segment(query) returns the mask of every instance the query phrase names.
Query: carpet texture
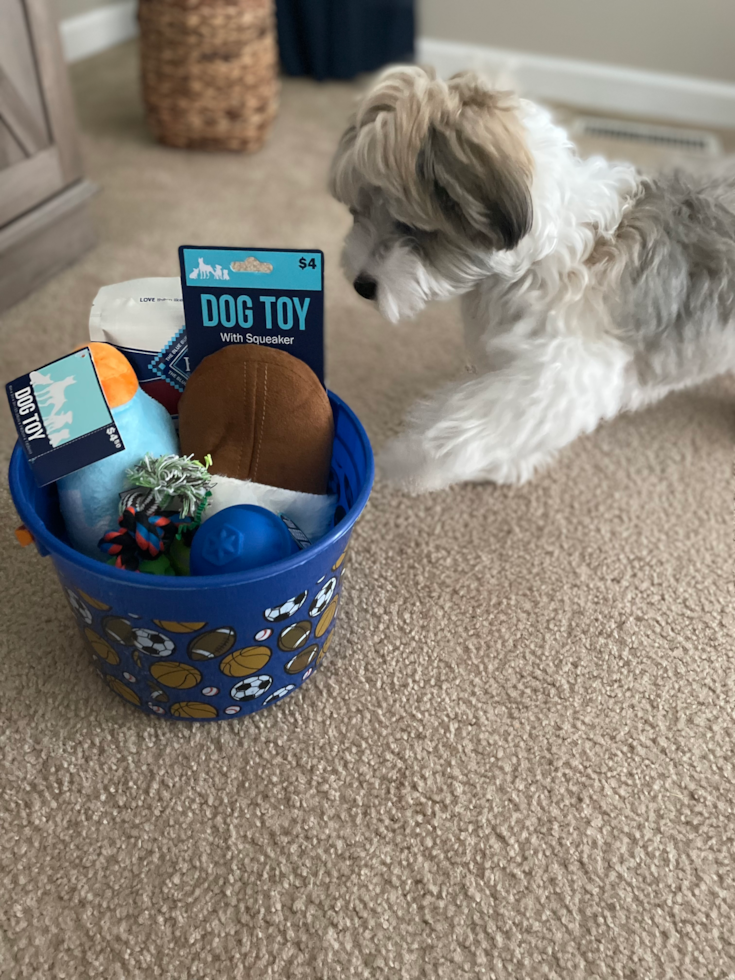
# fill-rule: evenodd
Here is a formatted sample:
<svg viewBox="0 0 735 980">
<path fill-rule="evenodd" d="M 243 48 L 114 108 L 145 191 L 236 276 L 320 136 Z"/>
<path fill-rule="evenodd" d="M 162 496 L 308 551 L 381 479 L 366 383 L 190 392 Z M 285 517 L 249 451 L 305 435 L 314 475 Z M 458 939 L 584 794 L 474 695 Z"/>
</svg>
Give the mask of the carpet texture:
<svg viewBox="0 0 735 980">
<path fill-rule="evenodd" d="M 250 719 L 198 727 L 147 719 L 112 695 L 93 672 L 49 562 L 14 544 L 15 513 L 2 489 L 2 729 L 0 976 L 4 979 L 375 980 L 406 978 L 521 980 L 724 980 L 735 975 L 735 683 L 732 605 L 731 475 L 735 384 L 728 378 L 609 424 L 570 447 L 552 469 L 521 490 L 470 485 L 414 500 L 379 484 L 355 534 L 338 635 L 321 669 L 299 694 Z M 99 285 L 143 275 L 175 275 L 181 242 L 316 247 L 326 251 L 329 384 L 359 413 L 377 447 L 394 431 L 410 401 L 462 368 L 457 307 L 437 305 L 400 329 L 384 322 L 341 280 L 337 252 L 350 218 L 323 190 L 329 159 L 355 92 L 350 86 L 287 82 L 274 136 L 260 155 L 250 158 L 179 152 L 155 146 L 146 134 L 137 90 L 134 46 L 124 47 L 74 67 L 88 175 L 101 186 L 93 207 L 100 243 L 93 252 L 2 318 L 2 374 L 5 381 L 85 340 L 89 306 Z M 12 448 L 9 413 L 2 411 L 2 464 Z"/>
</svg>

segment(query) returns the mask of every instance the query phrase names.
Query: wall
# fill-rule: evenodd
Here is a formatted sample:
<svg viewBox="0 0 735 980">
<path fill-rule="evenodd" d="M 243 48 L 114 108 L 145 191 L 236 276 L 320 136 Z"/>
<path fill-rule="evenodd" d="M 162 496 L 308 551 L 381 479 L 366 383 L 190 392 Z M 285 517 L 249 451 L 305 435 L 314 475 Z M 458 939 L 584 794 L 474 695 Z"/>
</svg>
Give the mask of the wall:
<svg viewBox="0 0 735 980">
<path fill-rule="evenodd" d="M 731 0 L 417 0 L 419 11 L 419 31 L 423 37 L 469 42 L 475 44 L 555 56 L 735 82 L 735 2 Z"/>
<path fill-rule="evenodd" d="M 116 0 L 56 0 L 58 15 L 62 20 L 71 17 L 99 8 L 110 5 L 118 1 Z"/>
</svg>

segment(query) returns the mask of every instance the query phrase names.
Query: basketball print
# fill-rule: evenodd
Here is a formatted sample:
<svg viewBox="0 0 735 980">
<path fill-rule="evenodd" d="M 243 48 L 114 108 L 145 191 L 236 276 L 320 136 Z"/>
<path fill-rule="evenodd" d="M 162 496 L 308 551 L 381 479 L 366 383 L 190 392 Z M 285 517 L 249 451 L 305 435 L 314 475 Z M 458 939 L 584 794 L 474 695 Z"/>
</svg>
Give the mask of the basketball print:
<svg viewBox="0 0 735 980">
<path fill-rule="evenodd" d="M 337 584 L 337 577 L 332 577 L 321 588 L 314 598 L 309 608 L 309 615 L 312 617 L 320 616 L 331 600 L 334 594 Z"/>
<path fill-rule="evenodd" d="M 202 629 L 207 625 L 206 622 L 182 622 L 162 620 L 153 620 L 154 624 L 163 630 L 174 633 L 190 633 Z"/>
<path fill-rule="evenodd" d="M 105 617 L 102 621 L 102 627 L 103 631 L 109 640 L 127 646 L 132 646 L 134 638 L 133 633 L 133 628 L 128 620 L 120 617 Z"/>
<path fill-rule="evenodd" d="M 278 637 L 278 645 L 281 650 L 285 652 L 291 652 L 297 650 L 305 644 L 311 632 L 311 623 L 308 621 L 302 621 L 285 628 Z"/>
<path fill-rule="evenodd" d="M 113 666 L 119 664 L 120 660 L 118 653 L 110 645 L 106 640 L 91 629 L 85 628 L 84 635 L 94 654 L 95 654 Z"/>
<path fill-rule="evenodd" d="M 80 589 L 79 594 L 86 603 L 93 608 L 100 611 L 109 611 L 112 607 L 90 596 Z"/>
<path fill-rule="evenodd" d="M 329 628 L 336 615 L 339 602 L 339 596 L 335 596 L 322 615 L 315 629 L 315 635 L 318 639 L 325 634 Z"/>
<path fill-rule="evenodd" d="M 201 682 L 202 676 L 199 670 L 188 664 L 168 660 L 152 664 L 150 671 L 155 680 L 165 687 L 176 689 L 188 689 L 194 687 Z"/>
<path fill-rule="evenodd" d="M 109 686 L 117 695 L 135 705 L 139 706 L 141 702 L 137 693 L 130 688 L 119 679 L 111 675 L 106 675 L 105 678 Z"/>
<path fill-rule="evenodd" d="M 286 673 L 291 674 L 297 674 L 309 667 L 314 661 L 319 651 L 319 644 L 312 644 L 306 648 L 290 660 L 285 666 Z"/>
<path fill-rule="evenodd" d="M 308 593 L 309 592 L 305 591 L 290 599 L 289 599 L 277 606 L 264 610 L 264 616 L 267 621 L 276 623 L 282 622 L 294 615 L 301 607 L 306 600 Z"/>
<path fill-rule="evenodd" d="M 268 691 L 272 684 L 272 678 L 268 675 L 257 675 L 241 681 L 234 685 L 230 692 L 232 697 L 236 700 L 243 701 L 249 701 L 257 699 L 261 697 Z"/>
<path fill-rule="evenodd" d="M 235 643 L 236 635 L 234 628 L 228 626 L 224 626 L 199 635 L 191 640 L 188 647 L 188 656 L 195 661 L 199 661 L 217 659 L 230 651 Z"/>
<path fill-rule="evenodd" d="M 254 673 L 266 665 L 270 659 L 272 653 L 268 647 L 258 646 L 252 646 L 232 652 L 221 662 L 220 669 L 224 675 L 231 677 L 244 677 Z"/>
<path fill-rule="evenodd" d="M 211 719 L 216 718 L 218 713 L 216 707 L 209 703 L 193 701 L 185 701 L 173 704 L 170 709 L 170 713 L 175 717 L 186 719 Z"/>
<path fill-rule="evenodd" d="M 345 550 L 334 565 L 332 567 L 332 571 L 337 571 L 345 560 L 347 553 L 347 548 Z"/>
</svg>

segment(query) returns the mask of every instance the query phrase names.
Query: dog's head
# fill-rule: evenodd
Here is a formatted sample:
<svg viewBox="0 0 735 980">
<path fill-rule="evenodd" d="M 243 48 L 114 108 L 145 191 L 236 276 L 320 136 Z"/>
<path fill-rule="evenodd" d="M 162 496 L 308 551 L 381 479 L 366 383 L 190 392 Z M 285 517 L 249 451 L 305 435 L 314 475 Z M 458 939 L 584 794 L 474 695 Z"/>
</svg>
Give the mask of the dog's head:
<svg viewBox="0 0 735 980">
<path fill-rule="evenodd" d="M 510 93 L 495 91 L 475 73 L 461 73 L 447 82 L 437 79 L 433 71 L 411 66 L 389 71 L 360 103 L 333 160 L 330 183 L 333 195 L 351 208 L 355 224 L 346 241 L 343 256 L 345 270 L 360 295 L 376 301 L 383 315 L 393 321 L 416 314 L 428 300 L 453 295 L 470 287 L 481 276 L 479 270 L 489 254 L 515 248 L 532 226 L 531 184 L 533 167 L 516 100 Z"/>
</svg>

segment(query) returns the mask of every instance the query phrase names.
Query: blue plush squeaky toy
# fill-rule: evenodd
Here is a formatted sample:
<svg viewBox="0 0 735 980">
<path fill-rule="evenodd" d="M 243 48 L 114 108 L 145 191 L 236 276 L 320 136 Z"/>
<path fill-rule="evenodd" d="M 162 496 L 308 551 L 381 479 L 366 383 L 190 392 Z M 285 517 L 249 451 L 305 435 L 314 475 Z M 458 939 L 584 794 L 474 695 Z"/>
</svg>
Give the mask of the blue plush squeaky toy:
<svg viewBox="0 0 735 980">
<path fill-rule="evenodd" d="M 103 561 L 107 558 L 98 548 L 99 539 L 112 527 L 117 526 L 121 491 L 131 486 L 126 471 L 140 462 L 147 452 L 154 456 L 178 454 L 178 440 L 173 423 L 166 409 L 140 389 L 134 370 L 123 354 L 110 344 L 88 343 L 103 391 L 125 446 L 124 450 L 73 472 L 57 482 L 61 508 L 71 546 L 90 557 Z"/>
</svg>

